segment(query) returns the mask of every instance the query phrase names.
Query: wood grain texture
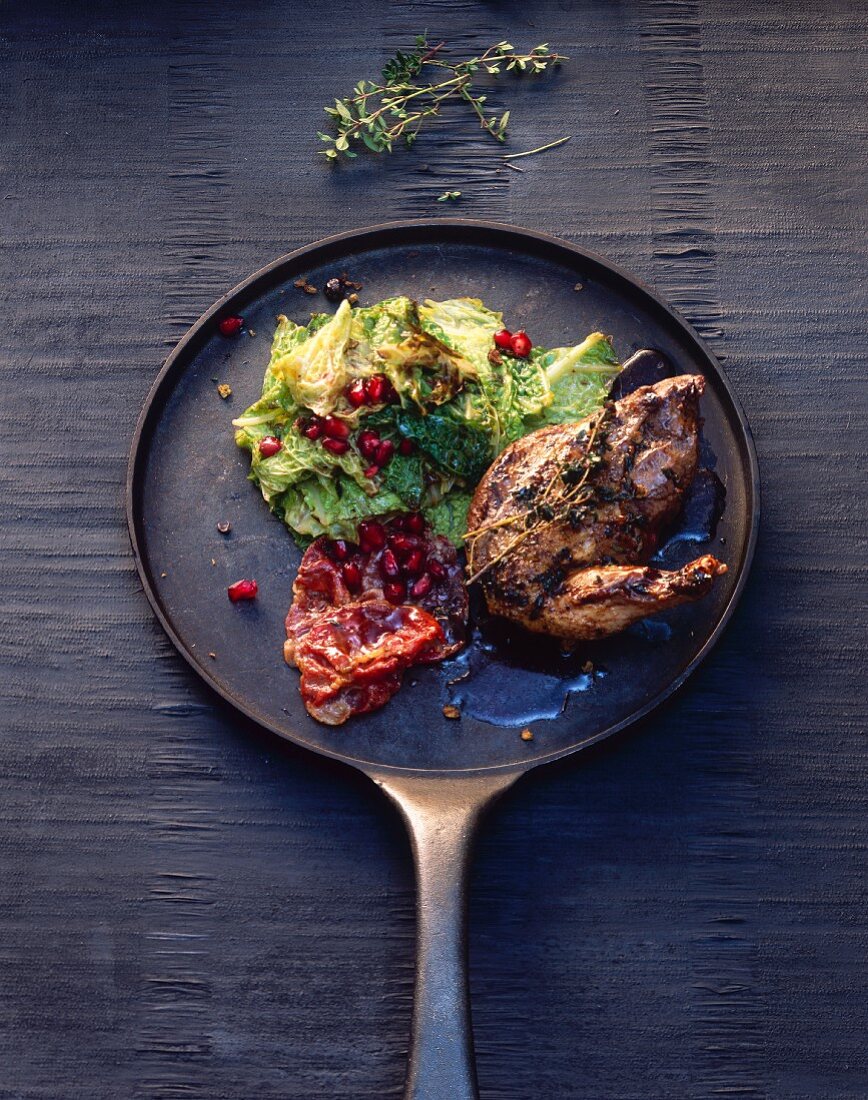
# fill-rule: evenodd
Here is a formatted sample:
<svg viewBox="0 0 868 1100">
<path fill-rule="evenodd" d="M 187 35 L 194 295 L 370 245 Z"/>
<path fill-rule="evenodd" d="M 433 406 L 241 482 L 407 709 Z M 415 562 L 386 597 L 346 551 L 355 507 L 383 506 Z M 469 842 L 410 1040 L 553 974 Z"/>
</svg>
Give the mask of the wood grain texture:
<svg viewBox="0 0 868 1100">
<path fill-rule="evenodd" d="M 412 984 L 413 892 L 405 840 L 392 813 L 366 780 L 265 738 L 227 714 L 181 664 L 151 618 L 134 576 L 121 508 L 126 454 L 136 415 L 162 358 L 191 320 L 240 277 L 290 248 L 334 231 L 396 217 L 441 215 L 438 193 L 462 190 L 458 213 L 517 221 L 599 249 L 651 282 L 687 314 L 723 358 L 755 429 L 763 477 L 763 533 L 754 575 L 739 613 L 714 655 L 680 696 L 639 730 L 574 762 L 531 776 L 509 795 L 482 835 L 472 901 L 472 990 L 484 1100 L 630 1100 L 751 1096 L 780 1100 L 862 1100 L 868 1093 L 866 991 L 865 537 L 865 160 L 866 10 L 851 0 L 780 2 L 543 0 L 537 5 L 339 0 L 317 10 L 301 3 L 32 3 L 0 11 L 4 333 L 0 398 L 0 677 L 0 1096 L 5 1100 L 321 1100 L 400 1096 Z M 469 50 L 503 37 L 529 46 L 544 38 L 574 59 L 550 80 L 493 87 L 492 102 L 513 109 L 511 149 L 528 148 L 570 132 L 573 141 L 513 173 L 498 167 L 495 148 L 452 118 L 408 154 L 329 169 L 312 158 L 321 107 L 423 29 Z"/>
</svg>

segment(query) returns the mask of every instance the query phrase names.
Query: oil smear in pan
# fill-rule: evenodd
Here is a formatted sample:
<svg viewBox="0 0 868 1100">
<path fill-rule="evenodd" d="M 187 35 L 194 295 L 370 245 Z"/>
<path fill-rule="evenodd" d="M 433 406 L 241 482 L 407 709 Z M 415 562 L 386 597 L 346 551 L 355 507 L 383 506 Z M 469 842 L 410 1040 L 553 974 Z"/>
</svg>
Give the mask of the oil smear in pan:
<svg viewBox="0 0 868 1100">
<path fill-rule="evenodd" d="M 573 694 L 587 691 L 608 673 L 605 668 L 595 666 L 590 659 L 590 645 L 569 652 L 562 650 L 557 640 L 532 634 L 487 614 L 477 593 L 473 593 L 475 605 L 471 618 L 475 624 L 469 644 L 457 657 L 445 665 L 444 703 L 458 708 L 462 714 L 498 726 L 515 727 L 560 717 Z"/>
</svg>

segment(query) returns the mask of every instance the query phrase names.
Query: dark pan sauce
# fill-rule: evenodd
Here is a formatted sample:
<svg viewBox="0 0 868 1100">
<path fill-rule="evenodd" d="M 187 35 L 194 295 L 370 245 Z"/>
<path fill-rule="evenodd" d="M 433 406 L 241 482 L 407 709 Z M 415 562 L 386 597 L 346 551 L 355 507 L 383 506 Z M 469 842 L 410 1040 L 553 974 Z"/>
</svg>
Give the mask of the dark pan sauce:
<svg viewBox="0 0 868 1100">
<path fill-rule="evenodd" d="M 442 666 L 447 675 L 443 693 L 443 704 L 457 707 L 463 715 L 501 727 L 526 727 L 537 721 L 555 719 L 563 713 L 573 695 L 589 691 L 608 675 L 605 658 L 617 644 L 617 637 L 579 644 L 566 651 L 556 639 L 534 634 L 488 614 L 479 591 L 471 593 L 471 637 L 464 651 Z M 671 568 L 687 544 L 694 546 L 712 541 L 725 505 L 725 488 L 713 470 L 715 458 L 705 440 L 701 440 L 701 467 L 689 489 L 678 525 L 656 553 L 650 564 Z M 638 352 L 625 363 L 610 392 L 618 400 L 641 386 L 649 385 L 675 374 L 668 360 L 658 351 L 647 349 Z M 664 618 L 651 618 L 634 623 L 624 634 L 653 647 L 670 640 L 673 630 Z"/>
</svg>

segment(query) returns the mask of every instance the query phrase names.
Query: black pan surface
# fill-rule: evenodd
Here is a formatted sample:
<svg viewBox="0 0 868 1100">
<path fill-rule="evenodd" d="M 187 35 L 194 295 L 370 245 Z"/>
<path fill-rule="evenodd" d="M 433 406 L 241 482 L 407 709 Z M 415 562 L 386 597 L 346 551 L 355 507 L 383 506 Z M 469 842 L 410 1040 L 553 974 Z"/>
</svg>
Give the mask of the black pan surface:
<svg viewBox="0 0 868 1100">
<path fill-rule="evenodd" d="M 144 589 L 162 625 L 191 667 L 231 705 L 279 736 L 368 770 L 450 774 L 493 770 L 523 770 L 596 742 L 650 711 L 681 684 L 717 640 L 744 586 L 756 539 L 759 513 L 757 462 L 747 423 L 721 367 L 690 327 L 648 289 L 601 257 L 548 236 L 497 223 L 433 220 L 387 224 L 336 236 L 284 256 L 244 281 L 199 319 L 168 358 L 149 396 L 135 435 L 129 468 L 127 507 L 133 548 Z M 658 625 L 587 646 L 595 673 L 575 680 L 562 714 L 533 722 L 534 740 L 522 741 L 517 728 L 546 710 L 566 674 L 554 650 L 537 652 L 530 664 L 510 650 L 470 679 L 461 680 L 467 659 L 410 671 L 399 694 L 383 709 L 334 730 L 309 718 L 297 692 L 297 674 L 282 661 L 283 623 L 301 553 L 247 478 L 248 458 L 234 446 L 230 420 L 259 395 L 277 313 L 303 322 L 312 310 L 332 310 L 322 295 L 308 296 L 292 284 L 301 275 L 320 288 L 328 277 L 343 271 L 363 284 L 363 304 L 401 293 L 420 298 L 472 295 L 503 311 L 511 329 L 524 328 L 545 347 L 574 343 L 597 328 L 611 335 L 622 361 L 639 348 L 656 347 L 668 357 L 677 373 L 699 372 L 708 380 L 703 403 L 704 435 L 716 472 L 726 487 L 726 507 L 711 546 L 680 545 L 666 564 L 674 565 L 708 549 L 730 566 L 708 599 L 662 616 Z M 231 605 L 226 596 L 227 585 L 242 577 L 256 577 L 261 593 L 254 603 Z M 255 335 L 226 340 L 216 331 L 219 317 L 239 312 Z M 467 694 L 465 712 L 459 721 L 444 718 L 442 707 Z M 230 384 L 233 395 L 224 402 L 217 393 L 217 382 Z M 228 519 L 231 535 L 222 536 L 215 525 Z"/>
</svg>

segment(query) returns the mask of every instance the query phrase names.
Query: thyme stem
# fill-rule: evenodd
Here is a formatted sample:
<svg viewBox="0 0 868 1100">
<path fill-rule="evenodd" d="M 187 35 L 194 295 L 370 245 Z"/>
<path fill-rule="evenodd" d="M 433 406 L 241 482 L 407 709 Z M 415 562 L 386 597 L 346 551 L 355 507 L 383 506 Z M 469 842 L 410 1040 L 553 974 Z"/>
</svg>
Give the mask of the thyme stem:
<svg viewBox="0 0 868 1100">
<path fill-rule="evenodd" d="M 528 151 L 517 153 L 504 155 L 503 159 L 509 161 L 523 157 L 530 156 L 559 146 L 571 140 L 571 134 L 550 143 Z"/>
</svg>

